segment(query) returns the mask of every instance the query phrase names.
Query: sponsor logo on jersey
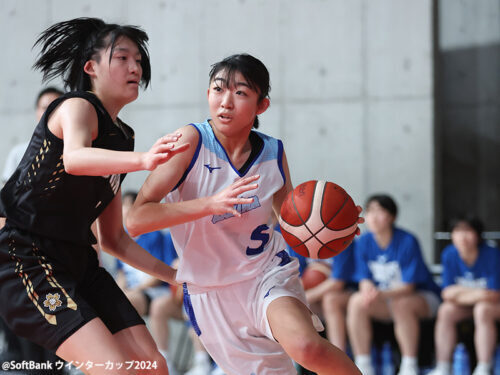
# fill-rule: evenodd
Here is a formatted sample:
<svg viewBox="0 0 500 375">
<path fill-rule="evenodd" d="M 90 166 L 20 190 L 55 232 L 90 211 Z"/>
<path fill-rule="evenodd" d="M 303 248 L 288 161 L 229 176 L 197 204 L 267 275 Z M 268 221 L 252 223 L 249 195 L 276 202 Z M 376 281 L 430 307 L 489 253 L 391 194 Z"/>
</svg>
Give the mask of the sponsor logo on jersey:
<svg viewBox="0 0 500 375">
<path fill-rule="evenodd" d="M 205 167 L 209 170 L 210 174 L 215 170 L 220 169 L 222 168 L 220 167 L 211 167 L 210 164 L 204 164 Z"/>
<path fill-rule="evenodd" d="M 234 206 L 234 207 L 239 213 L 243 214 L 252 210 L 256 209 L 261 206 L 260 203 L 258 196 L 255 195 L 248 198 L 252 198 L 254 199 L 252 203 L 248 204 L 239 204 Z M 215 224 L 219 222 L 230 218 L 234 216 L 232 213 L 225 213 L 227 214 L 219 215 L 214 215 L 212 218 L 212 223 Z"/>
</svg>

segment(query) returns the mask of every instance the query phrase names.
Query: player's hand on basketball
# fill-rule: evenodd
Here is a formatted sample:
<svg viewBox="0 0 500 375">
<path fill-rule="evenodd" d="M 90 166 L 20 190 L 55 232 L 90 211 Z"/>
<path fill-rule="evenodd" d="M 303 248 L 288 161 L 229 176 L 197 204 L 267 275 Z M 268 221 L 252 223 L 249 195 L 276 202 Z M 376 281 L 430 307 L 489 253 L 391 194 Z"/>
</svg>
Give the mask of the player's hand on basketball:
<svg viewBox="0 0 500 375">
<path fill-rule="evenodd" d="M 189 143 L 179 144 L 178 142 L 181 136 L 180 132 L 173 134 L 168 134 L 158 139 L 151 148 L 148 152 L 144 153 L 142 157 L 143 169 L 146 170 L 154 170 L 157 166 L 166 162 L 173 156 L 188 149 L 190 145 Z"/>
<path fill-rule="evenodd" d="M 363 224 L 365 220 L 364 219 L 363 217 L 358 217 L 357 224 Z M 356 207 L 358 211 L 358 215 L 361 214 L 362 210 L 363 210 L 361 206 L 357 205 Z M 359 226 L 356 230 L 356 235 L 360 235 L 361 232 Z"/>
<path fill-rule="evenodd" d="M 255 175 L 248 177 L 240 178 L 230 185 L 218 193 L 210 197 L 210 209 L 212 214 L 219 215 L 230 213 L 237 217 L 241 217 L 241 213 L 234 207 L 237 205 L 250 204 L 255 200 L 252 198 L 248 198 L 240 197 L 240 195 L 249 191 L 254 190 L 258 187 L 258 184 L 254 182 L 259 179 L 260 175 Z"/>
</svg>

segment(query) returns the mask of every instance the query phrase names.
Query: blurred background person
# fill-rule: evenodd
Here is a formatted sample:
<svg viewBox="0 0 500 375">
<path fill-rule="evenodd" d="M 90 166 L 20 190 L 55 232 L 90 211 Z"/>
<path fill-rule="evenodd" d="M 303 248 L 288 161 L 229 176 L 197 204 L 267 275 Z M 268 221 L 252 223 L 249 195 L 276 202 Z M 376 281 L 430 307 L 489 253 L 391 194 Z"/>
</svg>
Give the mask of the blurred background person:
<svg viewBox="0 0 500 375">
<path fill-rule="evenodd" d="M 365 209 L 365 221 L 368 231 L 355 241 L 355 255 L 356 277 L 359 282 L 359 291 L 353 294 L 348 303 L 347 324 L 350 342 L 354 352 L 356 364 L 364 375 L 375 374 L 370 354 L 373 333 L 371 320 L 393 321 L 395 334 L 402 356 L 399 375 L 415 375 L 419 374 L 417 356 L 419 337 L 419 319 L 432 318 L 437 310 L 439 303 L 439 288 L 435 283 L 423 259 L 418 241 L 412 234 L 394 225 L 398 212 L 396 203 L 390 196 L 383 194 L 369 197 Z"/>
<path fill-rule="evenodd" d="M 17 167 L 25 152 L 28 145 L 28 140 L 25 141 L 16 145 L 9 151 L 4 167 L 2 175 L 2 183 L 4 184 L 10 177 Z M 39 92 L 35 104 L 35 114 L 37 123 L 39 122 L 43 114 L 51 102 L 63 94 L 63 91 L 55 87 L 47 87 Z"/>
<path fill-rule="evenodd" d="M 457 342 L 457 333 L 456 326 L 458 322 L 472 318 L 474 322 L 474 343 L 478 362 L 472 375 L 491 375 L 493 355 L 497 341 L 497 331 L 496 322 L 500 320 L 500 253 L 499 249 L 488 246 L 482 239 L 483 224 L 478 218 L 462 216 L 454 219 L 451 224 L 451 235 L 452 243 L 444 249 L 441 259 L 443 268 L 442 281 L 442 294 L 443 302 L 439 308 L 435 329 L 435 342 L 437 366 L 430 374 L 435 375 L 450 375 L 452 354 Z"/>
</svg>

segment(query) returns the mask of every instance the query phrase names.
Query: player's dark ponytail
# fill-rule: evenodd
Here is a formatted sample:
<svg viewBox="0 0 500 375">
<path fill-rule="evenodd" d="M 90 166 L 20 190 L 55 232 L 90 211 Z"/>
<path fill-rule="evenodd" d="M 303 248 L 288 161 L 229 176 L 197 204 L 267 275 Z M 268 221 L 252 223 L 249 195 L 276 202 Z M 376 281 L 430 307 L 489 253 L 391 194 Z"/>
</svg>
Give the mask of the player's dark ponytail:
<svg viewBox="0 0 500 375">
<path fill-rule="evenodd" d="M 225 71 L 226 81 L 230 84 L 234 82 L 234 74 L 237 72 L 241 73 L 252 89 L 259 93 L 259 100 L 269 97 L 269 93 L 271 89 L 269 73 L 264 64 L 258 59 L 248 54 L 237 54 L 230 56 L 217 63 L 213 64 L 209 76 L 210 83 L 215 77 L 218 72 Z M 258 129 L 259 123 L 258 115 L 256 116 L 254 122 L 253 127 Z"/>
<path fill-rule="evenodd" d="M 34 46 L 41 45 L 41 51 L 38 59 L 33 66 L 42 72 L 44 81 L 61 76 L 67 89 L 72 90 L 91 90 L 90 78 L 83 70 L 85 64 L 89 59 L 99 59 L 99 51 L 110 46 L 111 50 L 110 58 L 118 38 L 122 36 L 127 37 L 137 44 L 141 57 L 141 63 L 143 71 L 142 80 L 143 85 L 147 87 L 150 81 L 151 75 L 150 61 L 147 46 L 148 36 L 143 30 L 134 26 L 123 26 L 115 24 L 108 24 L 97 18 L 78 18 L 57 23 L 45 30 L 36 41 Z"/>
</svg>

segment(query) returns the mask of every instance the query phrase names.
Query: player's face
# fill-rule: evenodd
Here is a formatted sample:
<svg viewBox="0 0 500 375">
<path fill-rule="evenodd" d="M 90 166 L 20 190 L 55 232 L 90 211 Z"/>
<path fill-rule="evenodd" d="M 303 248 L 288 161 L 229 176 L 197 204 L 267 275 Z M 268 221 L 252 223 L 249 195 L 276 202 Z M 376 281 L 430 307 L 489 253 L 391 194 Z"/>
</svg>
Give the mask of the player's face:
<svg viewBox="0 0 500 375">
<path fill-rule="evenodd" d="M 256 116 L 266 110 L 269 104 L 269 99 L 259 99 L 259 93 L 252 89 L 241 73 L 235 72 L 232 82 L 228 82 L 226 72 L 220 71 L 213 79 L 208 90 L 208 100 L 210 113 L 212 120 L 217 130 L 227 136 L 242 134 L 248 135 L 248 133 L 252 127 Z"/>
<path fill-rule="evenodd" d="M 101 50 L 99 61 L 91 60 L 95 74 L 95 78 L 93 81 L 93 89 L 98 93 L 108 96 L 121 103 L 126 104 L 134 100 L 138 97 L 138 90 L 142 74 L 141 55 L 137 46 L 134 42 L 124 36 L 117 40 L 110 62 L 111 45 L 105 50 Z"/>
<path fill-rule="evenodd" d="M 369 230 L 374 233 L 381 233 L 391 229 L 395 219 L 393 215 L 379 204 L 378 202 L 372 200 L 369 204 L 366 210 L 364 218 L 365 218 L 365 222 Z"/>
<path fill-rule="evenodd" d="M 35 113 L 37 121 L 38 122 L 47 108 L 52 102 L 53 101 L 59 97 L 59 95 L 55 93 L 50 92 L 41 96 L 38 101 L 36 107 Z"/>
<path fill-rule="evenodd" d="M 451 238 L 453 243 L 460 253 L 467 252 L 471 250 L 476 251 L 478 245 L 479 239 L 476 231 L 465 222 L 459 222 L 454 228 L 451 234 Z"/>
</svg>

